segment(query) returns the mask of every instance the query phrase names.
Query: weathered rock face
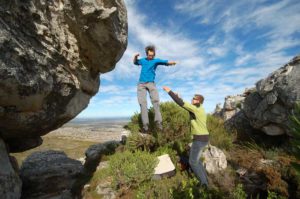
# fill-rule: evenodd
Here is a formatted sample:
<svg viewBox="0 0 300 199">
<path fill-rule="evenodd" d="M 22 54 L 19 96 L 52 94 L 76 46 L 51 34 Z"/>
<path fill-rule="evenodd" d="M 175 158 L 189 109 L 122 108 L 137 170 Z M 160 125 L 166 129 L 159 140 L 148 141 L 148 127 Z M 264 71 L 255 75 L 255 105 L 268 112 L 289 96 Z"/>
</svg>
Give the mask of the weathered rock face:
<svg viewBox="0 0 300 199">
<path fill-rule="evenodd" d="M 10 162 L 8 153 L 7 152 L 5 144 L 1 138 L 0 140 L 0 194 L 1 198 L 19 199 L 21 195 L 21 189 L 22 183 L 19 177 L 13 168 Z"/>
<path fill-rule="evenodd" d="M 82 171 L 83 170 L 83 166 L 80 161 L 75 160 L 68 158 L 64 152 L 56 151 L 45 151 L 41 152 L 36 152 L 27 157 L 23 164 L 21 168 L 21 178 L 23 183 L 22 192 L 22 198 L 47 198 L 64 196 L 71 195 L 70 191 L 73 185 Z"/>
<path fill-rule="evenodd" d="M 220 104 L 217 105 L 215 110 L 214 113 L 215 116 L 218 116 L 224 119 L 224 120 L 228 120 L 229 119 L 237 113 L 243 108 L 244 98 L 245 100 L 245 94 L 241 94 L 243 95 L 230 96 L 226 96 L 224 104 L 222 109 L 220 106 Z"/>
<path fill-rule="evenodd" d="M 300 100 L 300 56 L 298 56 L 281 68 L 270 74 L 267 78 L 263 79 L 256 83 L 256 88 L 257 92 L 253 92 L 245 99 L 244 108 L 244 112 L 251 124 L 255 129 L 259 129 L 269 135 L 280 135 L 288 133 L 288 117 L 294 107 L 295 103 Z"/>
<path fill-rule="evenodd" d="M 16 143 L 16 139 L 28 138 L 30 143 L 14 150 L 22 151 L 40 144 L 39 137 L 58 127 L 73 118 L 87 106 L 91 97 L 97 93 L 100 84 L 99 73 L 104 73 L 113 69 L 116 63 L 121 57 L 127 46 L 127 15 L 123 0 L 54 0 L 10 1 L 0 0 L 0 106 L 0 135 L 8 144 Z"/>
<path fill-rule="evenodd" d="M 90 180 L 93 176 L 94 173 L 99 165 L 100 162 L 103 155 L 107 155 L 114 152 L 117 147 L 120 143 L 113 141 L 109 141 L 111 142 L 106 142 L 102 144 L 96 144 L 89 147 L 85 153 L 86 156 L 84 164 L 83 170 L 78 177 L 76 181 L 73 185 L 71 191 L 71 193 L 75 196 L 81 196 L 81 193 L 84 187 Z"/>
<path fill-rule="evenodd" d="M 84 186 L 93 176 L 93 174 L 96 170 L 103 155 L 107 155 L 115 150 L 119 143 L 114 141 L 101 144 L 93 145 L 86 151 L 86 156 L 84 165 L 80 161 L 68 158 L 64 152 L 51 150 L 47 151 L 36 152 L 27 157 L 23 163 L 20 171 L 20 175 L 23 183 L 22 190 L 22 198 L 37 198 L 54 199 L 62 198 L 66 199 L 70 198 L 82 198 L 82 191 Z"/>
<path fill-rule="evenodd" d="M 279 135 L 288 134 L 288 119 L 297 101 L 300 101 L 300 55 L 299 55 L 282 67 L 272 73 L 266 78 L 261 80 L 256 83 L 256 88 L 244 93 L 245 97 L 244 102 L 242 100 L 242 110 L 231 117 L 227 118 L 225 125 L 230 128 L 233 127 L 239 131 L 250 132 L 254 130 L 258 130 L 263 132 L 268 135 L 274 136 Z M 222 113 L 225 112 L 223 108 Z"/>
</svg>

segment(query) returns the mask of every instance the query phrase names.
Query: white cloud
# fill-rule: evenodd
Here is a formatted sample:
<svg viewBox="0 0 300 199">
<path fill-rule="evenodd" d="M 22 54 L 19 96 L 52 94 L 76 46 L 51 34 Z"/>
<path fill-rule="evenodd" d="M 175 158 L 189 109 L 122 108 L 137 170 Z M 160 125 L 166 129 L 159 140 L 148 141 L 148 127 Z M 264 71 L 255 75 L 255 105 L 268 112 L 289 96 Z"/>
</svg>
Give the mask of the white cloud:
<svg viewBox="0 0 300 199">
<path fill-rule="evenodd" d="M 240 66 L 246 64 L 247 64 L 247 63 L 252 57 L 252 55 L 250 54 L 244 54 L 240 56 L 235 59 L 235 66 Z"/>
<path fill-rule="evenodd" d="M 208 54 L 209 54 L 219 57 L 224 57 L 222 56 L 226 55 L 227 51 L 227 49 L 223 47 L 210 47 L 212 48 L 208 48 Z"/>
<path fill-rule="evenodd" d="M 253 76 L 260 78 L 264 77 L 271 72 L 289 60 L 295 55 L 289 55 L 286 50 L 300 46 L 300 38 L 295 38 L 295 34 L 300 33 L 300 2 L 291 0 L 273 2 L 273 3 L 264 0 L 244 1 L 233 1 L 229 3 L 201 0 L 190 0 L 183 3 L 180 0 L 174 7 L 179 11 L 194 19 L 198 19 L 201 22 L 205 21 L 205 24 L 214 25 L 215 34 L 211 35 L 206 42 L 208 51 L 210 53 L 211 46 L 222 46 L 226 49 L 238 55 L 233 61 L 234 66 L 239 68 L 229 69 L 222 74 L 228 77 L 222 79 L 228 82 L 234 81 L 243 85 L 245 79 L 254 80 Z M 249 50 L 246 41 L 256 42 L 261 45 L 254 49 Z M 251 37 L 236 37 L 237 30 L 244 35 L 248 35 Z M 245 78 L 251 74 L 252 78 Z M 223 39 L 217 38 L 223 35 Z M 255 33 L 260 31 L 261 35 Z M 223 64 L 223 69 L 227 66 Z"/>
</svg>

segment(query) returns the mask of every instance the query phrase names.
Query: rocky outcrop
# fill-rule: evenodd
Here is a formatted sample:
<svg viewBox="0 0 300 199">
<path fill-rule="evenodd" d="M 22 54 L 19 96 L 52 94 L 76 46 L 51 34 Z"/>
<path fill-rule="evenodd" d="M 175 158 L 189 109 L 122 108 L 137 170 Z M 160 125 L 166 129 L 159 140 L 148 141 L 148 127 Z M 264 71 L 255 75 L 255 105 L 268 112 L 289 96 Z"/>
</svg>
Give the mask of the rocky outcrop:
<svg viewBox="0 0 300 199">
<path fill-rule="evenodd" d="M 83 167 L 79 161 L 68 158 L 64 152 L 56 151 L 44 151 L 42 152 L 36 152 L 27 157 L 23 163 L 21 168 L 20 175 L 23 183 L 22 192 L 22 198 L 53 198 L 58 197 L 73 198 L 71 197 L 66 197 L 71 195 L 70 191 L 73 185 L 82 171 Z"/>
<path fill-rule="evenodd" d="M 250 128 L 261 131 L 268 135 L 275 136 L 289 133 L 288 123 L 289 117 L 296 103 L 300 101 L 300 54 L 282 67 L 272 73 L 266 78 L 261 80 L 256 83 L 256 89 L 248 93 L 244 101 L 242 111 L 235 115 L 230 119 L 225 122 L 226 126 L 242 130 L 249 131 Z"/>
<path fill-rule="evenodd" d="M 288 118 L 297 101 L 300 101 L 300 56 L 297 56 L 292 60 L 281 68 L 270 74 L 267 78 L 263 79 L 256 83 L 256 88 L 257 92 L 252 93 L 245 99 L 244 110 L 245 114 L 249 120 L 251 125 L 256 129 L 260 129 L 265 133 L 269 135 L 280 135 L 288 133 Z"/>
<path fill-rule="evenodd" d="M 20 198 L 21 181 L 12 168 L 18 168 L 13 158 L 8 155 L 9 152 L 21 152 L 39 146 L 42 142 L 41 136 L 59 127 L 76 116 L 88 105 L 90 98 L 97 93 L 100 85 L 100 74 L 113 70 L 115 66 L 125 51 L 127 44 L 127 13 L 123 0 L 40 0 L 24 1 L 20 0 L 10 1 L 0 0 L 0 148 L 0 196 L 6 198 Z M 22 173 L 24 198 L 38 195 L 39 191 L 46 194 L 51 193 L 58 194 L 58 190 L 70 189 L 74 177 L 79 171 L 79 165 L 62 154 L 54 152 L 46 152 L 42 154 L 34 154 L 22 167 Z M 48 183 L 33 178 L 43 176 Z M 64 198 L 69 197 L 70 192 L 64 192 Z M 63 180 L 59 182 L 58 175 Z M 46 185 L 50 190 L 45 190 Z M 59 167 L 60 173 L 56 173 Z M 50 172 L 48 177 L 46 172 Z"/>
<path fill-rule="evenodd" d="M 242 109 L 243 107 L 244 100 L 246 95 L 245 94 L 241 94 L 243 95 L 229 96 L 225 97 L 225 101 L 222 109 L 220 105 L 221 104 L 217 104 L 216 108 L 213 114 L 213 115 L 218 116 L 225 120 L 225 121 L 231 118 L 232 117 Z M 246 93 L 247 89 L 245 92 Z"/>
<path fill-rule="evenodd" d="M 113 152 L 118 145 L 116 142 L 106 142 L 108 143 L 93 145 L 86 152 L 86 156 L 84 166 L 80 161 L 68 158 L 64 152 L 56 151 L 48 151 L 36 152 L 27 157 L 27 158 L 23 163 L 20 171 L 20 175 L 23 183 L 22 192 L 22 198 L 61 198 L 81 198 L 82 191 L 84 186 L 92 177 L 98 166 L 102 156 Z"/>
<path fill-rule="evenodd" d="M 83 170 L 72 187 L 71 192 L 74 196 L 81 196 L 81 193 L 84 187 L 90 180 L 93 176 L 94 173 L 98 167 L 100 162 L 103 155 L 107 155 L 113 153 L 118 145 L 119 145 L 119 142 L 111 141 L 112 142 L 108 142 L 101 144 L 96 144 L 89 147 L 85 153 L 86 156 L 84 165 Z"/>
<path fill-rule="evenodd" d="M 77 115 L 88 105 L 90 98 L 98 92 L 100 82 L 99 73 L 104 73 L 113 70 L 116 63 L 121 57 L 126 48 L 127 42 L 127 17 L 126 10 L 123 0 L 66 0 L 62 1 L 52 0 L 41 0 L 25 1 L 17 0 L 15 1 L 0 1 L 0 122 L 0 135 L 9 146 L 11 151 L 23 151 L 41 144 L 40 136 L 45 134 L 59 127 Z M 23 146 L 17 146 L 21 139 Z"/>
<path fill-rule="evenodd" d="M 18 199 L 20 198 L 21 194 L 21 189 L 22 183 L 17 173 L 14 169 L 10 161 L 10 159 L 7 151 L 6 146 L 2 139 L 0 139 L 0 194 L 1 198 Z"/>
</svg>

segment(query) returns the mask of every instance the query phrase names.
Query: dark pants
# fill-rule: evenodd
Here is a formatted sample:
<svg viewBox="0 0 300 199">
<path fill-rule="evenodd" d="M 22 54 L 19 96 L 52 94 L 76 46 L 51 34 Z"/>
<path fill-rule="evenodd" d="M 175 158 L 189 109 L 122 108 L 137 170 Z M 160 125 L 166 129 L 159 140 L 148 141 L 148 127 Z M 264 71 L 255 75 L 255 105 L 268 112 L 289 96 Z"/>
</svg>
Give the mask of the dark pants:
<svg viewBox="0 0 300 199">
<path fill-rule="evenodd" d="M 196 140 L 193 141 L 190 151 L 189 160 L 190 167 L 192 168 L 192 169 L 197 178 L 201 183 L 202 184 L 208 185 L 207 175 L 206 172 L 205 168 L 204 168 L 201 160 L 200 159 L 200 158 L 205 147 L 207 146 L 208 142 L 204 142 Z"/>
</svg>

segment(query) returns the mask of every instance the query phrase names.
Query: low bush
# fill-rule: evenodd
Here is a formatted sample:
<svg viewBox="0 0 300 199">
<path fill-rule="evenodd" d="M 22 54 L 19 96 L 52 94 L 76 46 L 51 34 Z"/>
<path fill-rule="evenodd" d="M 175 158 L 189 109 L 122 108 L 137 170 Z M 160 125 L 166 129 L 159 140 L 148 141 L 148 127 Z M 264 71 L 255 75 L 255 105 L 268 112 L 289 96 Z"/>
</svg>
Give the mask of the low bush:
<svg viewBox="0 0 300 199">
<path fill-rule="evenodd" d="M 229 150 L 233 145 L 234 140 L 236 136 L 235 137 L 235 133 L 229 132 L 225 129 L 224 125 L 224 121 L 220 118 L 211 115 L 207 115 L 207 127 L 210 134 L 210 143 L 215 146 L 222 149 Z"/>
<path fill-rule="evenodd" d="M 162 132 L 156 128 L 154 120 L 154 111 L 153 107 L 150 108 L 149 113 L 149 130 L 151 135 L 154 136 L 155 143 L 149 141 L 150 146 L 143 146 L 146 148 L 150 148 L 155 149 L 154 146 L 157 147 L 163 146 L 170 143 L 180 140 L 187 143 L 191 137 L 190 135 L 189 116 L 188 112 L 183 109 L 176 104 L 172 102 L 166 102 L 160 104 L 160 108 L 163 120 L 163 130 Z M 125 127 L 133 133 L 136 133 L 131 140 L 135 140 L 131 144 L 135 143 L 137 144 L 136 148 L 139 148 L 141 144 L 141 140 L 135 136 L 139 136 L 137 132 L 141 132 L 142 126 L 141 116 L 140 113 L 136 113 L 132 116 L 130 121 Z M 130 148 L 133 149 L 135 145 L 131 145 Z"/>
<path fill-rule="evenodd" d="M 238 184 L 234 190 L 233 189 L 232 198 L 235 199 L 245 199 L 247 198 L 247 194 L 245 192 L 243 188 L 243 185 L 242 184 Z"/>
<path fill-rule="evenodd" d="M 149 118 L 150 124 L 149 128 L 151 133 L 155 138 L 156 144 L 151 143 L 152 146 L 147 147 L 150 148 L 154 146 L 157 147 L 172 143 L 176 144 L 177 141 L 177 146 L 181 147 L 182 152 L 187 143 L 191 142 L 190 125 L 190 121 L 188 112 L 176 104 L 172 102 L 165 102 L 160 105 L 161 112 L 163 120 L 163 132 L 158 131 L 155 126 L 154 119 L 154 112 L 153 108 L 150 108 L 149 113 Z M 210 134 L 210 140 L 211 144 L 218 147 L 222 149 L 229 150 L 233 146 L 233 142 L 235 139 L 235 133 L 228 132 L 224 127 L 224 122 L 222 119 L 215 117 L 211 115 L 207 115 L 207 127 Z M 142 125 L 141 117 L 139 113 L 135 113 L 131 118 L 131 121 L 125 127 L 133 133 L 137 133 L 141 131 Z M 133 136 L 133 140 L 137 141 L 137 148 L 142 145 L 139 139 L 135 136 Z M 178 145 L 179 142 L 181 146 Z"/>
<path fill-rule="evenodd" d="M 139 151 L 132 153 L 128 151 L 124 151 L 123 153 L 116 153 L 110 157 L 109 166 L 109 172 L 113 179 L 113 184 L 116 189 L 119 189 L 121 186 L 123 189 L 136 188 L 140 184 L 146 181 L 150 181 L 154 173 L 154 169 L 158 162 L 156 156 L 147 152 Z"/>
<path fill-rule="evenodd" d="M 138 150 L 153 151 L 157 144 L 156 145 L 156 140 L 153 136 L 149 135 L 142 136 L 137 132 L 133 132 L 127 137 L 126 141 L 125 148 L 133 152 Z"/>
<path fill-rule="evenodd" d="M 285 199 L 286 197 L 281 196 L 276 193 L 277 192 L 268 191 L 268 194 L 267 199 Z"/>
<path fill-rule="evenodd" d="M 226 198 L 223 193 L 220 192 L 216 189 L 206 189 L 200 186 L 198 180 L 194 177 L 189 177 L 184 173 L 177 173 L 175 177 L 163 179 L 159 181 L 151 181 L 140 186 L 136 194 L 136 198 L 141 199 L 167 199 L 165 198 L 172 199 L 199 199 L 197 198 L 206 199 L 212 199 L 221 198 L 219 199 Z"/>
<path fill-rule="evenodd" d="M 293 113 L 290 117 L 290 131 L 293 137 L 291 142 L 293 147 L 293 152 L 297 159 L 300 160 L 300 102 L 298 102 L 297 104 L 296 102 L 295 108 Z M 300 177 L 300 165 L 299 161 L 298 162 L 293 162 L 293 166 L 297 172 Z"/>
</svg>

